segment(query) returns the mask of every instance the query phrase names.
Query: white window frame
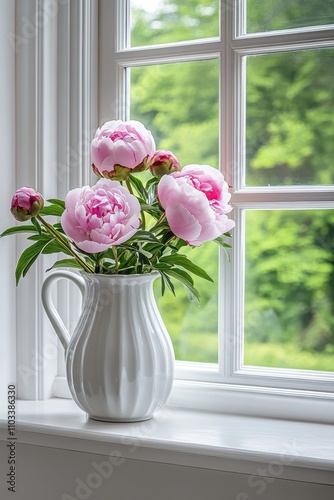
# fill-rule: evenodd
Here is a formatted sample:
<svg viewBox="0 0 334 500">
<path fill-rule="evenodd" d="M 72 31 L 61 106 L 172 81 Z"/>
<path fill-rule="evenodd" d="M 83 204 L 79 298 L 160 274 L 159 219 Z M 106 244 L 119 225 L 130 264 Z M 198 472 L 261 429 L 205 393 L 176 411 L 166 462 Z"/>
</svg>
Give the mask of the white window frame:
<svg viewBox="0 0 334 500">
<path fill-rule="evenodd" d="M 234 15 L 243 3 L 236 0 L 236 11 L 229 0 L 222 11 L 221 22 L 222 42 L 216 39 L 131 49 L 126 48 L 128 33 L 117 31 L 130 12 L 128 0 L 82 0 L 78 1 L 58 0 L 60 12 L 37 30 L 35 36 L 22 45 L 16 55 L 16 136 L 21 138 L 16 144 L 16 172 L 15 187 L 25 184 L 35 186 L 49 197 L 63 197 L 67 190 L 91 181 L 89 150 L 89 141 L 97 125 L 114 118 L 127 118 L 127 82 L 123 75 L 124 67 L 192 59 L 220 57 L 222 87 L 220 111 L 221 121 L 221 162 L 227 179 L 234 187 L 233 201 L 236 224 L 233 237 L 232 263 L 228 264 L 221 258 L 220 281 L 229 292 L 221 299 L 222 309 L 219 315 L 219 346 L 221 361 L 219 366 L 202 363 L 177 362 L 176 381 L 168 404 L 209 410 L 297 418 L 322 419 L 332 414 L 334 375 L 330 373 L 242 367 L 242 345 L 237 341 L 241 326 L 243 278 L 243 212 L 245 208 L 290 208 L 292 202 L 296 208 L 334 208 L 333 187 L 245 188 L 243 175 L 232 166 L 243 164 L 244 139 L 243 122 L 244 81 L 241 77 L 245 55 L 319 47 L 334 46 L 334 26 L 244 35 L 242 22 L 236 24 Z M 17 356 L 19 397 L 23 399 L 44 399 L 52 396 L 69 397 L 64 371 L 62 348 L 51 358 L 46 354 L 48 347 L 55 342 L 55 336 L 41 308 L 39 295 L 46 265 L 45 258 L 21 283 L 16 292 Z M 10 16 L 15 15 L 15 33 L 20 33 L 23 19 L 32 19 L 43 6 L 43 0 L 17 0 L 14 14 L 12 6 Z M 64 317 L 71 323 L 71 311 L 79 306 L 76 299 L 72 302 L 65 285 L 58 300 Z M 57 169 L 49 171 L 56 158 L 56 166 L 66 166 L 60 177 Z M 21 239 L 17 244 L 17 256 L 22 249 L 23 244 Z M 25 60 L 33 67 L 28 77 Z"/>
<path fill-rule="evenodd" d="M 334 47 L 334 26 L 293 30 L 286 30 L 255 34 L 244 34 L 245 18 L 244 2 L 240 1 L 222 3 L 220 32 L 221 40 L 215 38 L 157 46 L 129 47 L 129 2 L 121 0 L 111 2 L 100 0 L 100 27 L 101 39 L 100 54 L 99 123 L 111 118 L 128 119 L 129 82 L 124 70 L 131 67 L 216 58 L 220 61 L 220 80 L 221 84 L 220 107 L 221 128 L 220 163 L 225 176 L 234 189 L 232 200 L 234 208 L 233 215 L 236 221 L 236 227 L 233 231 L 233 245 L 231 263 L 227 263 L 226 259 L 220 258 L 221 308 L 219 314 L 219 365 L 201 363 L 177 362 L 176 379 L 181 396 L 174 395 L 175 404 L 188 402 L 198 407 L 205 399 L 204 408 L 226 409 L 226 399 L 234 399 L 230 395 L 240 392 L 239 399 L 243 398 L 242 394 L 257 394 L 286 397 L 290 394 L 300 397 L 305 396 L 331 400 L 334 387 L 334 373 L 302 370 L 267 368 L 243 365 L 243 344 L 239 341 L 243 335 L 244 259 L 244 209 L 310 209 L 334 208 L 334 186 L 270 187 L 245 187 L 245 133 L 245 56 L 314 48 Z M 205 396 L 209 388 L 220 397 L 214 403 Z M 110 19 L 116 19 L 115 30 L 110 30 Z"/>
</svg>

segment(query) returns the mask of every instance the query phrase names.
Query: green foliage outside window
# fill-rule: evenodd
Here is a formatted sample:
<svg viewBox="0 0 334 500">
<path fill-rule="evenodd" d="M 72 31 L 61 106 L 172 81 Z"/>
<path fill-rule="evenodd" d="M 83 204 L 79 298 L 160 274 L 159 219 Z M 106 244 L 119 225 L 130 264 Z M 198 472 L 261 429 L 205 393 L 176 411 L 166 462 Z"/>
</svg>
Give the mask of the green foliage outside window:
<svg viewBox="0 0 334 500">
<path fill-rule="evenodd" d="M 334 371 L 334 210 L 308 210 L 294 210 L 246 211 L 246 300 L 245 323 L 245 364 Z M 249 57 L 247 61 L 246 140 L 247 186 L 325 185 L 334 184 L 334 48 L 320 49 Z M 185 63 L 139 67 L 131 69 L 131 118 L 141 120 L 155 135 L 159 149 L 169 148 L 178 156 L 182 165 L 189 163 L 203 163 L 218 166 L 218 92 L 219 68 L 216 59 Z M 173 340 L 178 359 L 217 362 L 217 286 L 204 282 L 198 284 L 203 298 L 200 311 L 177 289 L 177 298 L 165 296 L 159 305 Z M 160 15 L 137 10 L 133 12 L 132 44 L 137 46 L 164 43 L 217 35 L 218 17 L 218 2 L 203 0 L 184 2 L 165 0 Z M 318 19 L 320 10 L 324 25 L 334 21 L 334 2 L 296 0 L 292 2 L 259 2 L 247 0 L 248 28 L 267 26 L 269 30 L 311 24 L 305 20 Z M 217 248 L 213 245 L 198 254 L 209 274 L 217 274 Z M 280 10 L 278 22 L 269 21 L 279 3 Z"/>
</svg>

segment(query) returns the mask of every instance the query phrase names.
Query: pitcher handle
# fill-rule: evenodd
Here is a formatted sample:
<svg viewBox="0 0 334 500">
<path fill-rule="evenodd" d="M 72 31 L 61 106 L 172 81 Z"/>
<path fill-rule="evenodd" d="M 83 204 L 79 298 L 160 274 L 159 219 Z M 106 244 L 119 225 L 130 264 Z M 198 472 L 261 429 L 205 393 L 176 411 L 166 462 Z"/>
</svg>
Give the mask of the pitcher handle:
<svg viewBox="0 0 334 500">
<path fill-rule="evenodd" d="M 64 270 L 60 270 L 54 272 L 47 277 L 43 283 L 41 292 L 42 302 L 46 313 L 57 335 L 65 350 L 66 350 L 70 340 L 70 335 L 53 303 L 51 292 L 53 284 L 60 279 L 67 278 L 77 285 L 80 290 L 83 297 L 85 293 L 86 288 L 84 279 L 79 275 L 69 271 Z"/>
</svg>

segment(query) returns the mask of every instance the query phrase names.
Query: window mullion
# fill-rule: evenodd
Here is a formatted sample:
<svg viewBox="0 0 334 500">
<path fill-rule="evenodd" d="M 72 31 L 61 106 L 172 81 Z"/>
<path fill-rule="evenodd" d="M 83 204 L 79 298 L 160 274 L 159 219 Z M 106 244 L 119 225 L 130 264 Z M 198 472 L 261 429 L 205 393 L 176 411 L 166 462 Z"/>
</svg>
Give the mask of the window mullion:
<svg viewBox="0 0 334 500">
<path fill-rule="evenodd" d="M 234 34 L 234 27 L 237 23 L 237 10 L 233 8 L 228 8 L 229 1 L 222 10 L 221 21 L 221 68 L 220 91 L 220 168 L 229 184 L 233 186 L 236 180 L 235 169 L 237 158 L 235 154 L 236 142 L 240 142 L 239 123 L 236 113 L 239 108 L 240 88 L 232 43 Z M 236 286 L 234 273 L 241 268 L 235 260 L 233 264 L 228 262 L 224 251 L 220 249 L 219 264 L 219 291 L 218 350 L 219 370 L 224 379 L 228 378 L 235 370 L 237 361 L 240 356 L 237 347 L 235 334 Z M 234 247 L 239 246 L 238 236 L 234 231 L 233 242 Z M 244 167 L 240 164 L 237 172 Z"/>
</svg>

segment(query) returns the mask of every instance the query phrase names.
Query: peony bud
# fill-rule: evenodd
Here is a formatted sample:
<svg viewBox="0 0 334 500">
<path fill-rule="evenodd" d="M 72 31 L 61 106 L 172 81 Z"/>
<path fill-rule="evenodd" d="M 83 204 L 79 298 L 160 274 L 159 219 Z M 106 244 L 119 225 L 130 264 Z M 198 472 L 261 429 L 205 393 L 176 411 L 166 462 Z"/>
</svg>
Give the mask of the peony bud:
<svg viewBox="0 0 334 500">
<path fill-rule="evenodd" d="M 15 219 L 21 222 L 27 221 L 32 217 L 36 217 L 40 212 L 44 205 L 44 201 L 42 195 L 33 189 L 25 186 L 17 190 L 14 195 L 11 202 L 11 206 L 10 210 Z"/>
<path fill-rule="evenodd" d="M 177 158 L 171 151 L 165 150 L 159 150 L 152 156 L 150 166 L 150 170 L 153 176 L 159 178 L 166 174 L 171 174 L 172 172 L 176 172 L 181 170 L 179 162 Z"/>
</svg>

